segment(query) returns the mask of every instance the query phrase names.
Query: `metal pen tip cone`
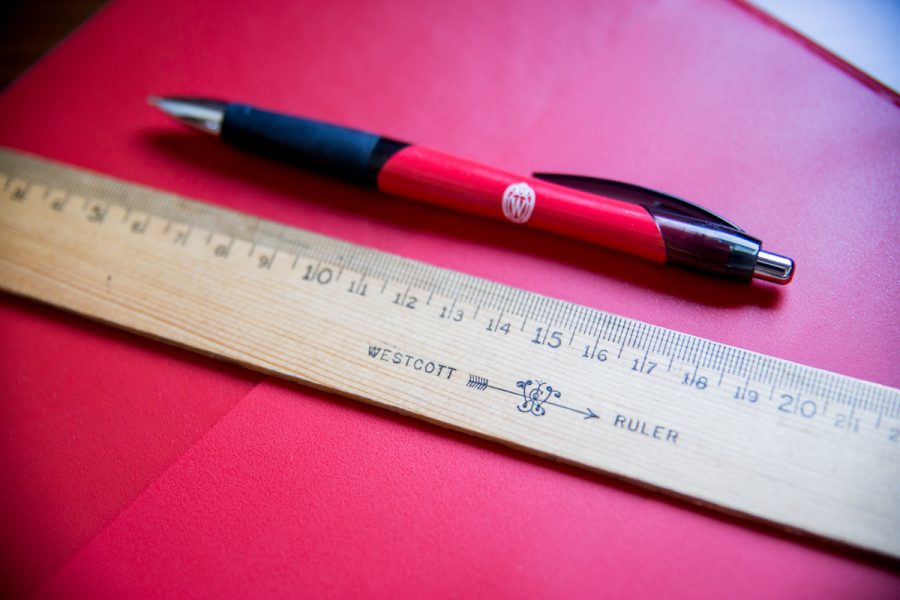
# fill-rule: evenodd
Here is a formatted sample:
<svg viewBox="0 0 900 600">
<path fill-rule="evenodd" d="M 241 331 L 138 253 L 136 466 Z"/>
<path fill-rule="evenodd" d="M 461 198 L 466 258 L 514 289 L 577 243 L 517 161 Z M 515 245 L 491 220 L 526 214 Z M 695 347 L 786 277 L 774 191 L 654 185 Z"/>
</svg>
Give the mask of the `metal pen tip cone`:
<svg viewBox="0 0 900 600">
<path fill-rule="evenodd" d="M 226 103 L 220 101 L 202 98 L 174 97 L 167 97 L 149 96 L 147 102 L 161 111 L 182 123 L 210 134 L 217 135 L 221 132 L 221 127 L 226 107 Z"/>
</svg>

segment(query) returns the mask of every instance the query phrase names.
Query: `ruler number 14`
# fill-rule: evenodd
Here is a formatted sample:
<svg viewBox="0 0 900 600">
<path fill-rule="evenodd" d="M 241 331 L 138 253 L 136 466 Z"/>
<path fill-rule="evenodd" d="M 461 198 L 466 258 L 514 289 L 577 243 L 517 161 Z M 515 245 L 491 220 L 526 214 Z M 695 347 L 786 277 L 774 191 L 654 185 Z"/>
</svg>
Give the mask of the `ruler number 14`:
<svg viewBox="0 0 900 600">
<path fill-rule="evenodd" d="M 508 322 L 502 322 L 498 319 L 499 320 L 490 319 L 485 331 L 501 332 L 505 335 L 509 335 L 511 324 Z"/>
</svg>

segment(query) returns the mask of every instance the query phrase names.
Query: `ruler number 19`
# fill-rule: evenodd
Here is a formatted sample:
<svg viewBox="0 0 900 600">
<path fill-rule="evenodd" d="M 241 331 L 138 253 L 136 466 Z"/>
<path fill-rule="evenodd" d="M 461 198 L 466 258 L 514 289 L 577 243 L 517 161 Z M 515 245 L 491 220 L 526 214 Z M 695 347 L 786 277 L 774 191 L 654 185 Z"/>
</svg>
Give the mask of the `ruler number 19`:
<svg viewBox="0 0 900 600">
<path fill-rule="evenodd" d="M 742 386 L 738 386 L 732 399 L 741 400 L 745 400 L 749 403 L 753 404 L 758 402 L 759 399 L 759 395 L 758 391 Z"/>
</svg>

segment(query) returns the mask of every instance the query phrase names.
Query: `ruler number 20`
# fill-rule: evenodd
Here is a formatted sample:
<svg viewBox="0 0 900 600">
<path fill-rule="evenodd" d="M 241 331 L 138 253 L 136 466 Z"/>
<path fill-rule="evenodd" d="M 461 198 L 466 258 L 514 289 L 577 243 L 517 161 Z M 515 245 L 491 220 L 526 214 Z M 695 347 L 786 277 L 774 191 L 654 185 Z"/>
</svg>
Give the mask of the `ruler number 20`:
<svg viewBox="0 0 900 600">
<path fill-rule="evenodd" d="M 817 411 L 817 405 L 811 400 L 806 400 L 802 401 L 788 394 L 781 394 L 781 402 L 778 407 L 779 411 L 791 414 L 798 414 L 806 418 L 811 418 L 815 416 Z"/>
</svg>

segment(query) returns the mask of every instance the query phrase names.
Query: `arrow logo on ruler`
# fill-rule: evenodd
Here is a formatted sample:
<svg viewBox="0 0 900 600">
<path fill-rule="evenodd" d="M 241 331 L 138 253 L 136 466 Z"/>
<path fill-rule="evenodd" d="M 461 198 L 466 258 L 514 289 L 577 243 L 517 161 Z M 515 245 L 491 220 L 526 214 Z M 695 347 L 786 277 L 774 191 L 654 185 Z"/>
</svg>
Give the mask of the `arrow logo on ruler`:
<svg viewBox="0 0 900 600">
<path fill-rule="evenodd" d="M 561 396 L 561 392 L 546 382 L 529 379 L 516 381 L 517 390 L 513 390 L 491 385 L 488 379 L 480 376 L 470 374 L 466 385 L 470 388 L 483 391 L 489 389 L 495 390 L 520 397 L 523 401 L 516 406 L 520 412 L 527 413 L 540 417 L 546 414 L 546 406 L 552 406 L 583 415 L 584 420 L 600 418 L 590 408 L 580 409 L 563 404 L 557 401 Z"/>
</svg>

